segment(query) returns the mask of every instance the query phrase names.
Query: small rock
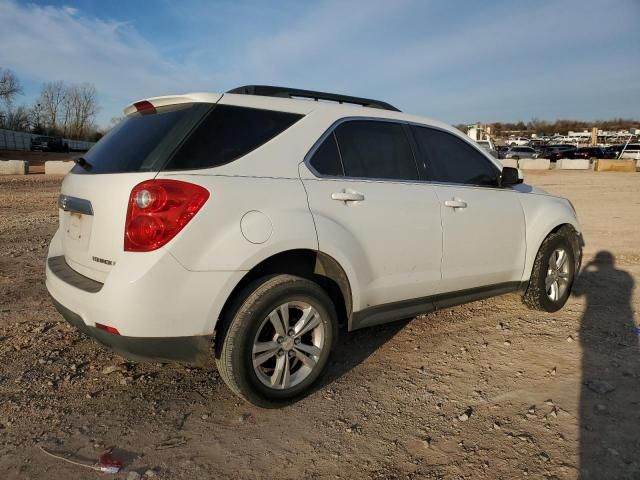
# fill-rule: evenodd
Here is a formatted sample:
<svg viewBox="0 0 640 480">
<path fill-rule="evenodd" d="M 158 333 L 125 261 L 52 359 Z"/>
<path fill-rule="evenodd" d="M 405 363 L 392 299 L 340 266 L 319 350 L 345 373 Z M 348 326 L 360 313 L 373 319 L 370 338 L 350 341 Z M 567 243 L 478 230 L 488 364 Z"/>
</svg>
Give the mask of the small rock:
<svg viewBox="0 0 640 480">
<path fill-rule="evenodd" d="M 504 343 L 505 346 L 510 346 L 511 344 L 512 343 L 508 340 L 505 340 Z"/>
<path fill-rule="evenodd" d="M 153 469 L 149 469 L 145 471 L 144 476 L 150 478 L 156 477 L 157 474 L 156 473 Z"/>
<path fill-rule="evenodd" d="M 89 393 L 88 392 L 85 396 L 86 399 L 91 399 L 93 398 L 91 394 Z"/>
<path fill-rule="evenodd" d="M 544 462 L 548 462 L 550 459 L 549 455 L 545 452 L 541 452 L 538 456 L 538 458 Z"/>
<path fill-rule="evenodd" d="M 590 379 L 592 380 L 587 380 L 586 385 L 589 389 L 597 393 L 602 394 L 606 394 L 612 392 L 617 388 L 613 384 L 600 380 L 596 380 Z"/>
<path fill-rule="evenodd" d="M 462 422 L 466 422 L 471 416 L 473 412 L 472 408 L 470 406 L 467 410 L 458 416 L 458 420 Z"/>
<path fill-rule="evenodd" d="M 554 403 L 552 399 L 548 399 L 543 402 L 547 405 L 551 405 L 550 406 L 554 405 Z"/>
<path fill-rule="evenodd" d="M 130 472 L 129 472 L 126 478 L 126 480 L 140 480 L 141 476 L 138 472 L 132 471 Z"/>
<path fill-rule="evenodd" d="M 123 370 L 122 369 L 122 367 L 118 365 L 112 365 L 104 368 L 101 372 L 104 375 L 108 375 L 115 372 Z"/>
<path fill-rule="evenodd" d="M 535 414 L 536 410 L 536 409 L 535 405 L 533 405 L 529 407 L 528 412 L 530 414 Z"/>
<path fill-rule="evenodd" d="M 208 419 L 208 414 L 202 414 L 201 417 L 202 420 L 204 420 Z"/>
<path fill-rule="evenodd" d="M 571 343 L 572 341 L 573 343 L 574 339 L 570 334 L 567 338 L 567 342 Z"/>
<path fill-rule="evenodd" d="M 555 367 L 550 371 L 552 372 L 550 372 L 552 376 L 555 376 L 557 371 L 556 367 Z"/>
</svg>

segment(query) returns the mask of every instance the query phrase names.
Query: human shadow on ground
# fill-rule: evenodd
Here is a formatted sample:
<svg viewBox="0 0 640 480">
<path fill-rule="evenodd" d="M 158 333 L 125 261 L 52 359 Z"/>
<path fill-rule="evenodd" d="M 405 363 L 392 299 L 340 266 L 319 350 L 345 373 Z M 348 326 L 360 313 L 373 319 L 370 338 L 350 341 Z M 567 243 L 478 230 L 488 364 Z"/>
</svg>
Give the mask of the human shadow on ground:
<svg viewBox="0 0 640 480">
<path fill-rule="evenodd" d="M 581 320 L 580 339 L 582 350 L 582 378 L 579 413 L 580 479 L 639 479 L 640 475 L 640 353 L 638 342 L 638 334 L 632 306 L 634 283 L 632 276 L 626 271 L 616 268 L 614 255 L 607 251 L 601 251 L 584 268 L 574 287 L 574 295 L 585 297 L 586 307 Z"/>
</svg>

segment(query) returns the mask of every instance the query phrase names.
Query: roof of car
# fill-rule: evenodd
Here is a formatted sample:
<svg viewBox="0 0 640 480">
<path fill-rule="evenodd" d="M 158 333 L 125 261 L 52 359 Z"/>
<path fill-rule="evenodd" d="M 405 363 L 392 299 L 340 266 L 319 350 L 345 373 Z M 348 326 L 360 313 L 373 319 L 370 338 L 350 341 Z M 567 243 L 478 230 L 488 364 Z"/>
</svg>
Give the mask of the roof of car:
<svg viewBox="0 0 640 480">
<path fill-rule="evenodd" d="M 430 125 L 450 131 L 460 135 L 464 135 L 448 124 L 431 118 L 406 113 L 396 110 L 385 109 L 346 103 L 338 103 L 334 101 L 316 101 L 308 99 L 290 98 L 271 96 L 231 93 L 217 93 L 194 92 L 183 94 L 153 97 L 140 100 L 128 105 L 124 110 L 125 115 L 130 115 L 139 110 L 135 106 L 148 101 L 154 108 L 183 103 L 207 103 L 250 107 L 255 108 L 282 111 L 306 115 L 314 111 L 321 111 L 327 115 L 334 116 L 338 119 L 352 116 L 358 117 L 382 118 Z"/>
</svg>

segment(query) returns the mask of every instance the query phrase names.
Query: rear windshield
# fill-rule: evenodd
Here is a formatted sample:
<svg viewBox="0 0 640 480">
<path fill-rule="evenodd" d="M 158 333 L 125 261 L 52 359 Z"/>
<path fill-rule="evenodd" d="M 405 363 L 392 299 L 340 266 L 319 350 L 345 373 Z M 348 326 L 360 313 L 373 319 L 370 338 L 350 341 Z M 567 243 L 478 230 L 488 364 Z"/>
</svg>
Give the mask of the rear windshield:
<svg viewBox="0 0 640 480">
<path fill-rule="evenodd" d="M 209 168 L 228 163 L 247 154 L 288 128 L 303 116 L 289 113 L 223 105 L 201 104 L 183 104 L 175 106 L 159 108 L 156 114 L 135 114 L 124 119 L 83 156 L 87 164 L 74 166 L 73 173 L 90 174 Z"/>
</svg>

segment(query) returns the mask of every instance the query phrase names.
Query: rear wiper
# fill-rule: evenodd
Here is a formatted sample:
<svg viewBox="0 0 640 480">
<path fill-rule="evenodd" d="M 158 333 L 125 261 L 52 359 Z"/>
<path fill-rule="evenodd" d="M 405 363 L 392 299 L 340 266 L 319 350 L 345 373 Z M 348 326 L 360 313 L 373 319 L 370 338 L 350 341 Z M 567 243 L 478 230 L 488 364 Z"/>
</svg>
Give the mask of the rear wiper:
<svg viewBox="0 0 640 480">
<path fill-rule="evenodd" d="M 74 162 L 81 167 L 87 169 L 87 170 L 91 169 L 91 166 L 84 157 L 80 156 L 78 157 L 73 158 L 73 159 Z"/>
</svg>

